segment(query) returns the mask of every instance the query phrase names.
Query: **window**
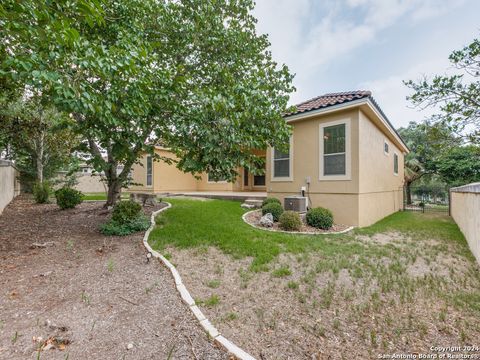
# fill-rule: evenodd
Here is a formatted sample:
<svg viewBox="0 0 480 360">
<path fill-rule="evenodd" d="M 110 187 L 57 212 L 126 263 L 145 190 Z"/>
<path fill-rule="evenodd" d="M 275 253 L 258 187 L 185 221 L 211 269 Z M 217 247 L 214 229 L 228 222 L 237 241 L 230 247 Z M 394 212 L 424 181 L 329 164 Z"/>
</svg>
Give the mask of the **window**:
<svg viewBox="0 0 480 360">
<path fill-rule="evenodd" d="M 384 145 L 384 154 L 387 155 L 389 154 L 389 146 L 387 142 L 385 140 Z"/>
<path fill-rule="evenodd" d="M 350 180 L 350 137 L 349 133 L 350 125 L 350 120 L 342 120 L 321 124 L 320 127 L 320 180 Z"/>
<path fill-rule="evenodd" d="M 397 175 L 398 175 L 398 156 L 395 152 L 394 154 L 394 174 Z"/>
<path fill-rule="evenodd" d="M 207 181 L 210 183 L 223 183 L 227 182 L 227 179 L 225 177 L 221 177 L 217 180 L 212 179 L 210 173 L 208 173 L 207 176 Z"/>
<path fill-rule="evenodd" d="M 152 164 L 152 158 L 151 156 L 147 156 L 146 161 L 146 185 L 148 186 L 152 186 L 152 168 L 153 170 Z"/>
<path fill-rule="evenodd" d="M 271 168 L 272 174 L 272 181 L 292 181 L 293 179 L 292 158 L 293 160 L 293 137 L 290 137 L 290 143 L 287 151 L 285 152 L 272 148 L 271 158 L 272 162 Z M 263 186 L 259 183 L 263 180 L 259 177 L 257 180 L 258 184 L 257 186 Z"/>
<path fill-rule="evenodd" d="M 266 182 L 265 179 L 265 175 L 254 175 L 253 181 L 253 185 L 256 186 L 265 186 Z"/>
</svg>

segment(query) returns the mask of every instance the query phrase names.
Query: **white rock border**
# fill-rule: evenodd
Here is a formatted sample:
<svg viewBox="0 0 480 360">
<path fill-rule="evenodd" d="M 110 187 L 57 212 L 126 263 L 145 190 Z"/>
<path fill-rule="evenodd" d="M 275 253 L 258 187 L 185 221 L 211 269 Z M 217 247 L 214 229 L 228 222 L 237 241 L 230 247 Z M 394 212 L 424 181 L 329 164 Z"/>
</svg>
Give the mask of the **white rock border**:
<svg viewBox="0 0 480 360">
<path fill-rule="evenodd" d="M 155 227 L 155 217 L 160 213 L 172 207 L 171 203 L 165 202 L 167 206 L 151 214 L 151 224 L 149 228 L 145 233 L 143 240 L 143 243 L 146 249 L 151 253 L 153 257 L 158 258 L 170 271 L 175 282 L 176 287 L 182 299 L 188 306 L 202 327 L 214 341 L 222 347 L 230 354 L 240 360 L 256 360 L 256 359 L 230 341 L 221 335 L 219 331 L 214 327 L 201 311 L 185 286 L 182 282 L 180 275 L 176 269 L 166 258 L 156 251 L 152 249 L 148 242 L 148 239 L 151 232 Z"/>
<path fill-rule="evenodd" d="M 310 232 L 289 231 L 283 230 L 277 230 L 269 228 L 259 226 L 251 223 L 246 220 L 246 216 L 251 213 L 258 211 L 261 211 L 261 209 L 257 209 L 255 210 L 249 211 L 243 214 L 242 216 L 242 220 L 247 224 L 257 229 L 267 231 L 278 233 L 285 233 L 295 235 L 307 235 L 314 236 L 331 235 L 342 234 L 350 231 L 354 229 L 354 226 L 351 226 L 344 230 L 335 232 L 314 233 Z"/>
</svg>

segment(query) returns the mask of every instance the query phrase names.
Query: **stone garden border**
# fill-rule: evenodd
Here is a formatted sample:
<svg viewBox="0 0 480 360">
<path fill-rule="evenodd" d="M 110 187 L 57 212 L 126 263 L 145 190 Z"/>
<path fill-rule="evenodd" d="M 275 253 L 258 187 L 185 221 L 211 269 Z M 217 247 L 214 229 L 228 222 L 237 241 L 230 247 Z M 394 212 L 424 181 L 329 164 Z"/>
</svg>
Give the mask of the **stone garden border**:
<svg viewBox="0 0 480 360">
<path fill-rule="evenodd" d="M 156 251 L 152 249 L 148 242 L 148 239 L 151 232 L 155 227 L 155 217 L 160 213 L 172 207 L 171 203 L 165 202 L 167 206 L 151 214 L 151 224 L 149 228 L 146 232 L 143 239 L 143 243 L 147 251 L 151 253 L 153 257 L 158 258 L 170 271 L 175 282 L 176 287 L 182 299 L 188 306 L 203 328 L 214 341 L 222 347 L 230 354 L 240 360 L 254 360 L 256 359 L 223 336 L 220 333 L 210 322 L 204 315 L 199 308 L 183 283 L 181 277 L 176 269 L 166 258 Z"/>
<path fill-rule="evenodd" d="M 313 232 L 290 231 L 282 230 L 277 230 L 269 228 L 262 227 L 251 223 L 246 220 L 246 216 L 251 213 L 258 211 L 262 211 L 260 209 L 256 209 L 247 212 L 242 215 L 242 220 L 247 224 L 255 228 L 260 230 L 273 232 L 278 233 L 285 233 L 295 235 L 307 235 L 314 236 L 325 235 L 329 235 L 342 234 L 350 231 L 354 229 L 354 226 L 351 226 L 344 230 L 335 232 L 311 233 Z"/>
</svg>

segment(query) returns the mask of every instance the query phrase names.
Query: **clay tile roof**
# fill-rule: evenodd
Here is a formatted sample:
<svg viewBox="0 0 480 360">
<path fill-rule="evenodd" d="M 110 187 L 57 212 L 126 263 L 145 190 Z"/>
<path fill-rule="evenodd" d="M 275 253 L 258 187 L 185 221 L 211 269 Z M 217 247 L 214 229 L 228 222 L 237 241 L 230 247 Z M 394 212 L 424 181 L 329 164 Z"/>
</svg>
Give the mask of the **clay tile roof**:
<svg viewBox="0 0 480 360">
<path fill-rule="evenodd" d="M 289 116 L 307 112 L 310 111 L 352 101 L 355 100 L 371 97 L 371 92 L 359 90 L 360 91 L 355 91 L 332 93 L 328 93 L 311 99 L 296 105 L 296 111 L 285 114 L 285 116 Z"/>
</svg>

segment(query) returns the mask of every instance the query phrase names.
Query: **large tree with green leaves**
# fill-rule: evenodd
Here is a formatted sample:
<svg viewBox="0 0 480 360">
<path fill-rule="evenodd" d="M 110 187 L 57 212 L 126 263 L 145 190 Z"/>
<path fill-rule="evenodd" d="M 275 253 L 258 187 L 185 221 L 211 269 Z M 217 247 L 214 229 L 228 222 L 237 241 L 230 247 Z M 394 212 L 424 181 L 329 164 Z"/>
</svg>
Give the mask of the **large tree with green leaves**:
<svg viewBox="0 0 480 360">
<path fill-rule="evenodd" d="M 426 78 L 418 82 L 410 80 L 404 83 L 415 92 L 409 98 L 414 105 L 422 109 L 429 107 L 439 110 L 432 119 L 449 128 L 459 136 L 466 138 L 470 142 L 480 144 L 480 39 L 474 39 L 472 43 L 460 50 L 454 51 L 448 58 L 457 71 L 452 75 L 437 75 L 430 80 Z"/>
<path fill-rule="evenodd" d="M 154 144 L 159 143 L 171 149 L 179 158 L 177 167 L 194 175 L 207 170 L 213 178 L 235 178 L 237 165 L 256 169 L 261 161 L 251 150 L 265 148 L 269 145 L 282 145 L 288 141 L 289 130 L 281 115 L 286 109 L 292 77 L 285 66 L 279 67 L 272 59 L 267 38 L 255 33 L 255 18 L 250 14 L 254 4 L 252 0 L 220 0 L 214 1 L 192 0 L 179 1 L 137 0 L 130 1 L 96 0 L 46 2 L 6 0 L 0 9 L 3 19 L 1 23 L 2 47 L 8 54 L 1 65 L 2 75 L 13 78 L 47 97 L 59 108 L 73 115 L 75 131 L 84 139 L 83 146 L 91 155 L 90 161 L 97 171 L 105 173 L 109 190 L 107 205 L 114 205 L 132 167 L 144 151 L 154 155 Z M 123 165 L 123 171 L 117 173 L 118 165 Z M 102 156 L 102 150 L 106 150 L 106 158 Z"/>
</svg>

